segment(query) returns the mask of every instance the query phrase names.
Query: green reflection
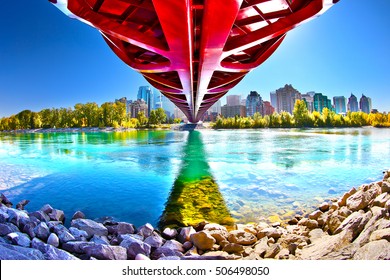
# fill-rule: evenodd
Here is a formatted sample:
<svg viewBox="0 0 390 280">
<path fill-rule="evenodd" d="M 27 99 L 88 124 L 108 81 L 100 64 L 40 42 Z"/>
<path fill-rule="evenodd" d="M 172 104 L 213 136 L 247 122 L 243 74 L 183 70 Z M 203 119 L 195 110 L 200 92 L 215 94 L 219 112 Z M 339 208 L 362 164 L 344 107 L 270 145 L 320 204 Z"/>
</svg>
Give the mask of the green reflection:
<svg viewBox="0 0 390 280">
<path fill-rule="evenodd" d="M 159 227 L 163 228 L 167 226 L 172 227 L 178 227 L 191 225 L 195 225 L 203 221 L 213 222 L 225 225 L 233 225 L 234 221 L 231 216 L 217 184 L 211 175 L 210 168 L 207 162 L 200 131 L 189 131 L 187 142 L 183 149 L 183 158 L 179 174 L 174 183 L 164 211 L 160 219 Z"/>
</svg>

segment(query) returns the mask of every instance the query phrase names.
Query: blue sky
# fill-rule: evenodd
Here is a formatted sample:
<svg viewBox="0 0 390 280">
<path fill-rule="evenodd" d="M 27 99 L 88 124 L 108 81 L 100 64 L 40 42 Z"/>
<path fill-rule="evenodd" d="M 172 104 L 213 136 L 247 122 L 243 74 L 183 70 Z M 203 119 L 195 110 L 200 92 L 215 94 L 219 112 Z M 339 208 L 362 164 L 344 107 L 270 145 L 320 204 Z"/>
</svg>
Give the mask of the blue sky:
<svg viewBox="0 0 390 280">
<path fill-rule="evenodd" d="M 98 31 L 78 21 L 68 18 L 46 0 L 21 0 L 17 1 L 4 1 L 0 10 L 0 117 L 15 114 L 25 109 L 38 111 L 44 108 L 59 107 L 72 107 L 75 103 L 93 101 L 99 104 L 124 96 L 134 100 L 139 86 L 148 84 L 143 77 L 123 63 L 107 46 Z M 390 0 L 342 0 L 322 16 L 300 26 L 289 33 L 279 49 L 264 63 L 246 76 L 246 78 L 228 94 L 240 94 L 244 97 L 252 90 L 258 91 L 265 100 L 269 100 L 269 93 L 287 84 L 291 84 L 302 93 L 310 91 L 320 92 L 331 97 L 338 95 L 350 96 L 351 92 L 360 97 L 362 93 L 372 98 L 373 106 L 381 111 L 390 111 L 390 18 L 388 14 L 390 7 Z"/>
</svg>

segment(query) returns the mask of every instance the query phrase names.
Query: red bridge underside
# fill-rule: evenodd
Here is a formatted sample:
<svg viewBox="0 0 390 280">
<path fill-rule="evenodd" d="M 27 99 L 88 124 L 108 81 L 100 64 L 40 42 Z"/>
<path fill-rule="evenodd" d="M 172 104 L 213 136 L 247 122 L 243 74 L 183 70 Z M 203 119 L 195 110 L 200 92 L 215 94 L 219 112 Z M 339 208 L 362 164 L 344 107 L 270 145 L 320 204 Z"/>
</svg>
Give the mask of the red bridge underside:
<svg viewBox="0 0 390 280">
<path fill-rule="evenodd" d="M 71 16 L 79 19 L 97 28 L 113 51 L 128 65 L 141 73 L 150 84 L 159 90 L 182 110 L 190 122 L 198 122 L 209 108 L 232 88 L 240 82 L 247 73 L 265 61 L 277 48 L 283 40 L 287 32 L 299 24 L 324 12 L 339 0 L 49 0 Z"/>
</svg>

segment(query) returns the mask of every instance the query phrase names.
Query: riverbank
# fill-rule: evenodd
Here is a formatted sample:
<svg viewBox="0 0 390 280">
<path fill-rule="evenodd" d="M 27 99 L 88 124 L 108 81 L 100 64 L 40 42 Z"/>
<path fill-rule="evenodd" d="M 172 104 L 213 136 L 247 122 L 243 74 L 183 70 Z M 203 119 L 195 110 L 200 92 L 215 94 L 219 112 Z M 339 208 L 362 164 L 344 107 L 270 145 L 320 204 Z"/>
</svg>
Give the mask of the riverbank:
<svg viewBox="0 0 390 280">
<path fill-rule="evenodd" d="M 88 219 L 82 212 L 76 212 L 71 219 L 70 228 L 64 227 L 65 215 L 62 211 L 45 204 L 40 210 L 29 213 L 23 210 L 28 201 L 22 201 L 17 204 L 15 209 L 5 196 L 1 197 L 0 214 L 0 259 L 55 259 L 66 260 L 89 259 L 101 259 L 124 260 L 129 259 L 148 260 L 187 260 L 227 259 L 234 260 L 283 259 L 298 260 L 313 259 L 320 260 L 324 259 L 339 260 L 343 259 L 367 260 L 390 259 L 390 171 L 386 171 L 383 180 L 353 188 L 336 199 L 331 199 L 331 203 L 323 203 L 313 212 L 305 216 L 297 215 L 285 223 L 278 222 L 270 224 L 265 223 L 238 225 L 228 230 L 225 226 L 204 221 L 196 225 L 179 228 L 154 229 L 149 223 L 137 228 L 133 224 L 104 219 L 96 221 Z"/>
</svg>

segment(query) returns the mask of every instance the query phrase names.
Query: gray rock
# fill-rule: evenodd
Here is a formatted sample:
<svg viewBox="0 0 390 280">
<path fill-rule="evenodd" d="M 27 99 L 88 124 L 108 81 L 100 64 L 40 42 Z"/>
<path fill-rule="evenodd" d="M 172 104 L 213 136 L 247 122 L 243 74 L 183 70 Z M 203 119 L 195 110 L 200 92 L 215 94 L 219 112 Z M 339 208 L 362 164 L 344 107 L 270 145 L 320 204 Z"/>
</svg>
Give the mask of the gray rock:
<svg viewBox="0 0 390 280">
<path fill-rule="evenodd" d="M 187 241 L 183 244 L 183 248 L 185 252 L 186 251 L 190 250 L 193 246 L 192 242 L 188 241 Z"/>
<path fill-rule="evenodd" d="M 88 241 L 95 243 L 95 244 L 106 245 L 110 245 L 109 242 L 108 238 L 105 236 L 99 236 L 95 235 Z"/>
<path fill-rule="evenodd" d="M 137 257 L 136 255 L 135 260 L 150 260 L 150 258 L 142 254 L 137 254 Z"/>
<path fill-rule="evenodd" d="M 119 222 L 114 225 L 107 226 L 109 234 L 116 235 L 131 234 L 135 233 L 135 228 L 133 224 L 123 222 Z"/>
<path fill-rule="evenodd" d="M 370 242 L 365 245 L 357 250 L 353 257 L 354 260 L 390 260 L 390 243 L 386 240 L 382 239 L 376 241 Z"/>
<path fill-rule="evenodd" d="M 51 233 L 48 238 L 47 240 L 47 244 L 54 246 L 54 247 L 58 247 L 59 245 L 59 240 L 58 236 L 54 233 Z"/>
<path fill-rule="evenodd" d="M 0 223 L 4 223 L 8 220 L 9 216 L 6 210 L 0 209 Z"/>
<path fill-rule="evenodd" d="M 144 237 L 145 238 L 146 238 L 152 235 L 154 231 L 154 229 L 152 225 L 148 223 L 138 228 L 137 233 L 138 234 Z"/>
<path fill-rule="evenodd" d="M 95 222 L 95 221 L 87 219 L 76 219 L 71 221 L 71 227 L 74 227 L 84 231 L 87 232 L 88 236 L 87 238 L 89 238 L 93 236 L 93 235 L 106 236 L 108 235 L 108 231 L 106 227 L 105 228 L 103 224 Z"/>
<path fill-rule="evenodd" d="M 36 238 L 35 237 L 32 241 L 32 248 L 39 250 L 45 257 L 45 259 L 50 260 L 78 260 L 78 258 L 77 258 L 71 254 L 63 250 L 56 248 L 55 247 L 45 243 Z"/>
<path fill-rule="evenodd" d="M 11 208 L 8 208 L 7 213 L 9 215 L 8 222 L 12 223 L 19 227 L 21 219 L 22 220 L 29 220 L 29 218 L 28 214 L 24 211 Z"/>
<path fill-rule="evenodd" d="M 64 222 L 65 218 L 64 212 L 61 210 L 54 209 L 47 215 L 49 216 L 51 220 L 55 221 L 59 221 Z"/>
<path fill-rule="evenodd" d="M 69 230 L 69 231 L 73 236 L 76 240 L 77 241 L 85 241 L 87 239 L 88 235 L 88 233 L 86 231 L 82 230 L 79 229 L 74 227 L 70 227 Z"/>
<path fill-rule="evenodd" d="M 80 211 L 76 211 L 72 217 L 72 220 L 77 219 L 85 219 L 86 217 L 84 213 Z"/>
<path fill-rule="evenodd" d="M 0 236 L 5 236 L 10 233 L 15 232 L 19 232 L 19 231 L 18 227 L 13 224 L 9 223 L 3 223 L 5 224 L 0 224 Z"/>
<path fill-rule="evenodd" d="M 51 213 L 54 209 L 51 205 L 47 204 L 45 204 L 40 210 L 47 214 Z"/>
<path fill-rule="evenodd" d="M 177 256 L 163 256 L 165 257 L 161 257 L 157 260 L 167 260 L 169 261 L 180 260 L 181 258 Z"/>
<path fill-rule="evenodd" d="M 67 251 L 71 253 L 78 254 L 84 254 L 86 253 L 85 249 L 86 247 L 96 245 L 92 242 L 80 241 L 69 241 L 69 242 L 62 244 L 62 248 Z"/>
<path fill-rule="evenodd" d="M 176 239 L 183 244 L 188 241 L 190 241 L 190 238 L 191 234 L 196 233 L 195 229 L 191 226 L 187 227 L 182 227 Z"/>
<path fill-rule="evenodd" d="M 170 240 L 166 241 L 164 245 L 161 247 L 172 249 L 170 250 L 177 251 L 183 253 L 184 251 L 183 245 L 179 241 L 173 240 Z"/>
<path fill-rule="evenodd" d="M 151 250 L 151 246 L 148 244 L 138 239 L 131 236 L 129 236 L 121 242 L 120 245 L 121 246 L 127 249 L 127 254 L 129 259 L 135 259 L 136 255 L 138 254 L 142 254 L 148 256 L 150 255 Z"/>
<path fill-rule="evenodd" d="M 152 249 L 154 249 L 158 248 L 162 246 L 164 241 L 162 237 L 156 234 L 148 237 L 144 240 L 144 242 L 150 245 Z"/>
<path fill-rule="evenodd" d="M 50 218 L 45 212 L 41 211 L 36 211 L 29 214 L 30 217 L 34 217 L 41 221 L 45 222 L 49 222 L 50 220 Z"/>
<path fill-rule="evenodd" d="M 8 207 L 10 207 L 14 204 L 2 193 L 0 198 L 0 202 L 7 206 Z"/>
<path fill-rule="evenodd" d="M 25 248 L 23 247 L 0 243 L 0 260 L 44 260 L 45 258 L 43 254 L 38 250 L 30 248 Z"/>
<path fill-rule="evenodd" d="M 216 241 L 207 231 L 201 231 L 191 235 L 191 241 L 198 249 L 203 250 L 203 251 L 212 249 Z"/>
<path fill-rule="evenodd" d="M 177 251 L 175 251 L 169 248 L 165 248 L 161 247 L 159 248 L 157 248 L 151 255 L 151 259 L 156 260 L 160 258 L 161 257 L 172 256 L 176 256 L 181 257 L 183 254 Z"/>
<path fill-rule="evenodd" d="M 47 241 L 48 236 L 49 238 L 50 232 L 50 231 L 48 227 L 45 222 L 41 222 L 41 223 L 37 225 L 34 229 L 35 236 L 43 241 Z"/>
<path fill-rule="evenodd" d="M 102 260 L 125 260 L 127 259 L 127 255 L 126 248 L 125 248 L 118 246 L 114 246 L 99 244 L 93 244 L 95 245 L 88 246 L 85 248 L 86 254 L 97 259 Z"/>
<path fill-rule="evenodd" d="M 35 237 L 34 229 L 37 225 L 38 224 L 34 222 L 30 222 L 28 223 L 24 226 L 22 231 L 27 234 L 28 234 L 31 239 Z"/>
<path fill-rule="evenodd" d="M 18 202 L 16 206 L 16 209 L 20 210 L 24 210 L 24 206 L 25 206 L 31 201 L 27 200 L 23 200 L 19 202 Z"/>
<path fill-rule="evenodd" d="M 66 231 L 63 231 L 59 233 L 58 236 L 60 244 L 62 244 L 66 243 L 70 241 L 76 241 L 76 239 L 70 232 Z"/>
<path fill-rule="evenodd" d="M 118 242 L 120 243 L 124 240 L 130 237 L 133 238 L 137 239 L 141 241 L 145 241 L 144 240 L 143 236 L 136 234 L 122 234 L 117 237 Z"/>
<path fill-rule="evenodd" d="M 13 243 L 11 244 L 16 245 L 24 247 L 30 247 L 31 243 L 31 241 L 28 235 L 24 233 L 18 232 L 8 233 L 7 238 Z"/>
<path fill-rule="evenodd" d="M 243 231 L 238 230 L 234 230 L 230 232 L 228 238 L 229 242 L 238 244 L 243 245 L 250 245 L 254 244 L 257 241 L 257 237 L 251 233 Z"/>
<path fill-rule="evenodd" d="M 64 231 L 69 232 L 69 231 L 63 224 L 59 222 L 58 224 L 54 224 L 52 223 L 56 223 L 52 221 L 48 223 L 48 226 L 50 230 L 58 235 Z"/>
<path fill-rule="evenodd" d="M 177 235 L 178 234 L 176 229 L 167 228 L 166 227 L 162 233 L 162 237 L 166 239 L 174 239 Z"/>
<path fill-rule="evenodd" d="M 384 239 L 390 242 L 390 228 L 386 228 L 382 229 L 379 229 L 373 232 L 370 237 L 370 241 L 375 241 L 377 240 Z"/>
</svg>

